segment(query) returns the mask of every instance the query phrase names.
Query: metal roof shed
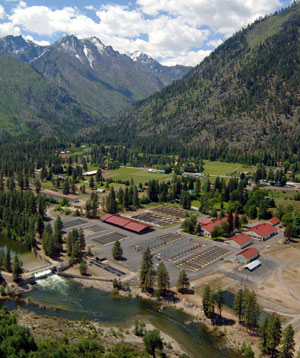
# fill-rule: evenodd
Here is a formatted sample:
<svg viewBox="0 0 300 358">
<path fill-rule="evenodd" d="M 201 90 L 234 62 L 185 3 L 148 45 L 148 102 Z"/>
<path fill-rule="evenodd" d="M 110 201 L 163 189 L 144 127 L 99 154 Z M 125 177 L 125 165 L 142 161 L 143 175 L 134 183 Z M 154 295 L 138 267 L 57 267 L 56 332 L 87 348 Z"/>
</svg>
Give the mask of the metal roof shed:
<svg viewBox="0 0 300 358">
<path fill-rule="evenodd" d="M 263 264 L 261 262 L 260 260 L 256 260 L 251 263 L 245 266 L 244 268 L 250 270 L 248 271 L 252 271 L 254 270 Z"/>
</svg>

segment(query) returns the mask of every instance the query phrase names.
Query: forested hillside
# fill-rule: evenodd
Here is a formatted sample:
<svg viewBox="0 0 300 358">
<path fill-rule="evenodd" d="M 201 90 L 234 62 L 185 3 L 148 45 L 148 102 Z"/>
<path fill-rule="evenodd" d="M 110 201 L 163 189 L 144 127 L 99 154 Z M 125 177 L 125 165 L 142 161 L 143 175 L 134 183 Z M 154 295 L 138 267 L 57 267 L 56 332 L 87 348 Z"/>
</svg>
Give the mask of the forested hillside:
<svg viewBox="0 0 300 358">
<path fill-rule="evenodd" d="M 132 58 L 115 50 L 110 46 L 105 46 L 98 38 L 94 37 L 79 40 L 76 36 L 65 36 L 50 46 L 40 46 L 29 40 L 25 39 L 21 36 L 7 36 L 0 39 L 0 53 L 15 58 L 32 66 L 35 70 L 53 83 L 65 89 L 78 102 L 104 117 L 108 117 L 131 105 L 132 103 L 145 98 L 169 84 L 174 80 L 182 77 L 192 68 L 183 66 L 163 66 L 150 57 L 144 54 L 135 54 Z"/>
<path fill-rule="evenodd" d="M 240 31 L 230 38 L 185 77 L 152 96 L 148 99 L 138 103 L 132 110 L 119 116 L 115 122 L 120 126 L 126 127 L 126 131 L 137 132 L 142 137 L 173 138 L 183 143 L 204 148 L 211 151 L 244 153 L 249 150 L 285 154 L 297 153 L 299 148 L 297 141 L 300 133 L 299 126 L 300 96 L 300 45 L 299 29 L 300 23 L 300 3 L 295 3 L 290 8 L 260 20 Z"/>
<path fill-rule="evenodd" d="M 80 105 L 64 90 L 50 83 L 29 66 L 17 60 L 6 56 L 0 55 L 0 112 L 1 138 L 8 134 L 42 133 L 43 135 L 52 134 L 62 134 L 69 130 L 75 131 L 81 128 L 90 126 L 97 123 L 97 119 Z"/>
</svg>

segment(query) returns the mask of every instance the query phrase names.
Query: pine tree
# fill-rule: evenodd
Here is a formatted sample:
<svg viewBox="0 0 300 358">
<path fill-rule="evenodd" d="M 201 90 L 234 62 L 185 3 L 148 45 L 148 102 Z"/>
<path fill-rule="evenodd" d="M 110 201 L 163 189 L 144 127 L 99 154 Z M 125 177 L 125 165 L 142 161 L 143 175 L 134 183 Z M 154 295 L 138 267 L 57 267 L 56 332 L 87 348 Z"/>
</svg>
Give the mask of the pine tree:
<svg viewBox="0 0 300 358">
<path fill-rule="evenodd" d="M 202 304 L 204 313 L 206 317 L 209 317 L 211 312 L 210 311 L 210 307 L 211 289 L 210 287 L 207 283 L 204 288 L 202 298 Z"/>
<path fill-rule="evenodd" d="M 259 328 L 259 329 L 258 333 L 260 338 L 262 338 L 262 351 L 265 352 L 266 350 L 267 338 L 267 334 L 268 326 L 269 322 L 268 317 L 265 317 L 262 322 Z"/>
<path fill-rule="evenodd" d="M 133 190 L 132 203 L 134 210 L 137 210 L 139 207 L 139 202 L 138 191 L 136 186 L 133 186 Z"/>
<path fill-rule="evenodd" d="M 17 255 L 14 256 L 14 257 L 12 269 L 13 279 L 15 282 L 19 280 L 21 272 L 22 272 L 22 264 Z"/>
<path fill-rule="evenodd" d="M 293 327 L 290 325 L 289 324 L 285 330 L 284 330 L 282 334 L 281 347 L 279 357 L 282 358 L 292 358 L 294 357 L 295 347 L 294 335 L 295 335 Z"/>
<path fill-rule="evenodd" d="M 102 179 L 102 172 L 100 168 L 97 169 L 96 178 L 96 182 L 100 182 Z"/>
<path fill-rule="evenodd" d="M 145 349 L 147 353 L 152 355 L 153 358 L 155 358 L 156 357 L 155 352 L 157 348 L 161 350 L 163 349 L 163 341 L 160 336 L 160 334 L 158 330 L 154 330 L 147 332 L 147 333 L 143 338 L 145 346 Z"/>
<path fill-rule="evenodd" d="M 11 254 L 9 249 L 7 249 L 4 260 L 4 267 L 5 271 L 10 272 L 11 272 Z"/>
<path fill-rule="evenodd" d="M 273 314 L 269 320 L 267 331 L 266 352 L 271 355 L 272 358 L 274 358 L 276 354 L 277 348 L 279 346 L 281 339 L 282 332 L 281 327 L 281 323 L 279 319 L 279 318 L 274 315 Z"/>
<path fill-rule="evenodd" d="M 254 291 L 250 292 L 246 289 L 244 295 L 244 300 L 243 305 L 244 303 L 244 315 L 245 323 L 246 327 L 250 330 L 254 330 L 257 326 L 258 325 L 259 311 L 259 307 L 257 303 L 257 300 L 256 295 Z"/>
<path fill-rule="evenodd" d="M 79 267 L 80 275 L 82 275 L 82 276 L 87 274 L 87 266 L 86 261 L 82 260 Z"/>
<path fill-rule="evenodd" d="M 153 285 L 153 277 L 152 277 L 154 273 L 153 266 L 153 257 L 149 248 L 148 246 L 147 248 L 143 253 L 143 255 L 140 270 L 140 277 L 139 279 L 140 283 L 140 287 L 141 287 L 143 291 L 150 289 L 152 289 Z"/>
<path fill-rule="evenodd" d="M 234 230 L 233 215 L 232 211 L 230 210 L 229 209 L 227 221 L 228 223 L 228 234 L 229 234 Z"/>
<path fill-rule="evenodd" d="M 221 315 L 222 309 L 225 301 L 224 300 L 224 296 L 223 291 L 219 288 L 215 294 L 215 302 L 217 307 L 219 311 L 220 317 Z"/>
<path fill-rule="evenodd" d="M 92 175 L 89 182 L 89 187 L 92 189 L 95 187 L 94 178 Z"/>
<path fill-rule="evenodd" d="M 166 290 L 166 289 L 170 287 L 170 283 L 169 274 L 163 262 L 161 261 L 157 269 L 157 274 L 156 272 L 157 279 L 157 283 L 158 291 L 160 295 L 164 295 Z"/>
<path fill-rule="evenodd" d="M 177 287 L 178 291 L 184 293 L 189 288 L 190 284 L 189 279 L 187 275 L 185 270 L 182 270 L 179 275 L 177 282 Z"/>
<path fill-rule="evenodd" d="M 44 228 L 44 223 L 42 217 L 39 215 L 37 219 L 36 228 L 36 230 L 40 237 L 41 240 L 42 236 L 45 226 Z"/>
<path fill-rule="evenodd" d="M 114 244 L 112 248 L 112 256 L 114 260 L 121 260 L 123 254 L 123 250 L 119 241 L 120 240 L 116 240 L 114 243 Z"/>
<path fill-rule="evenodd" d="M 70 184 L 67 178 L 64 182 L 63 189 L 63 194 L 66 195 L 70 194 Z"/>
<path fill-rule="evenodd" d="M 80 250 L 81 254 L 85 249 L 86 245 L 84 232 L 82 228 L 80 228 L 78 232 L 78 237 Z"/>
<path fill-rule="evenodd" d="M 243 316 L 244 312 L 244 307 L 243 303 L 244 299 L 244 293 L 242 289 L 239 289 L 239 290 L 235 296 L 233 304 L 233 309 L 235 313 L 238 317 L 239 322 L 240 322 Z"/>
<path fill-rule="evenodd" d="M 55 222 L 54 227 L 54 236 L 58 246 L 59 245 L 62 243 L 62 234 L 63 224 L 61 219 L 60 216 L 58 216 Z"/>
<path fill-rule="evenodd" d="M 237 230 L 241 229 L 240 228 L 240 224 L 239 215 L 240 214 L 236 213 L 234 219 L 234 228 Z"/>
</svg>

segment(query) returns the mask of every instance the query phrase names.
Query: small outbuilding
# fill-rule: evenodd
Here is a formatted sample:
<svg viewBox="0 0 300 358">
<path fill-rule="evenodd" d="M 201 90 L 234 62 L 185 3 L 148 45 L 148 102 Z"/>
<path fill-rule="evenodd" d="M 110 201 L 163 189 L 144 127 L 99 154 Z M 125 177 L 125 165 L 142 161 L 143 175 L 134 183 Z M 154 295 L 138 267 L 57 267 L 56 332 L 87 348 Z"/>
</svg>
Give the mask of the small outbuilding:
<svg viewBox="0 0 300 358">
<path fill-rule="evenodd" d="M 236 256 L 237 262 L 238 260 L 241 264 L 245 264 L 254 260 L 258 258 L 259 256 L 259 251 L 255 248 L 249 248 L 247 249 L 246 249 L 237 254 Z"/>
<path fill-rule="evenodd" d="M 45 190 L 40 190 L 39 194 L 43 196 L 51 197 L 58 200 L 62 200 L 64 198 L 68 199 L 71 202 L 79 202 L 79 201 L 78 197 L 73 196 L 69 195 L 65 195 L 60 193 L 47 190 L 43 189 Z"/>
<path fill-rule="evenodd" d="M 280 223 L 280 219 L 276 217 L 274 217 L 272 218 L 266 222 L 270 223 L 272 226 L 275 226 L 279 224 Z"/>
<path fill-rule="evenodd" d="M 253 271 L 257 268 L 261 266 L 262 264 L 260 260 L 256 260 L 252 262 L 245 266 L 244 268 L 250 270 L 248 271 Z"/>
</svg>

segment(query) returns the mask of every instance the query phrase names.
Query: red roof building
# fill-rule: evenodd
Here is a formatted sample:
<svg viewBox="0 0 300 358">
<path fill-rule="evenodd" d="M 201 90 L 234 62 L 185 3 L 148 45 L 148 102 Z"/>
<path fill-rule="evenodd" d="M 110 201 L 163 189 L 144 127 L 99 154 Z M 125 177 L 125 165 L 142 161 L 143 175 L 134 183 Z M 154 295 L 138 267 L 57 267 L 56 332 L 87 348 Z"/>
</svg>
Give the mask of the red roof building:
<svg viewBox="0 0 300 358">
<path fill-rule="evenodd" d="M 107 223 L 115 225 L 124 229 L 126 229 L 137 233 L 141 233 L 147 231 L 151 226 L 143 224 L 133 220 L 121 216 L 116 214 L 105 214 L 105 215 L 101 217 L 101 220 Z"/>
<path fill-rule="evenodd" d="M 226 216 L 222 218 L 221 218 L 211 221 L 206 222 L 202 224 L 201 225 L 201 220 L 197 221 L 200 223 L 202 231 L 202 233 L 204 236 L 211 237 L 211 233 L 216 226 L 220 226 L 223 221 L 227 221 L 228 217 Z M 242 215 L 239 214 L 239 218 L 241 218 Z M 234 216 L 236 214 L 233 214 L 233 218 Z M 207 220 L 202 220 L 205 221 Z"/>
<path fill-rule="evenodd" d="M 236 234 L 225 241 L 231 246 L 241 249 L 242 249 L 248 246 L 253 243 L 253 238 L 246 234 Z"/>
<path fill-rule="evenodd" d="M 272 218 L 266 222 L 270 223 L 272 226 L 275 226 L 280 223 L 280 219 L 276 217 L 274 217 Z"/>
<path fill-rule="evenodd" d="M 236 255 L 237 260 L 241 263 L 247 263 L 256 259 L 259 255 L 259 251 L 255 248 L 249 248 L 242 251 Z"/>
<path fill-rule="evenodd" d="M 245 231 L 247 234 L 255 239 L 258 239 L 263 241 L 267 240 L 273 236 L 277 234 L 277 229 L 273 227 L 270 223 L 262 223 L 264 224 L 259 224 Z"/>
<path fill-rule="evenodd" d="M 43 189 L 45 190 L 40 190 L 39 194 L 41 195 L 51 197 L 60 200 L 64 198 L 65 198 L 72 202 L 77 202 L 79 201 L 78 197 L 67 195 L 62 194 L 60 193 L 47 190 Z"/>
<path fill-rule="evenodd" d="M 201 225 L 201 223 L 200 223 L 202 231 L 202 233 L 204 236 L 211 237 L 211 233 L 216 226 L 220 226 L 222 222 L 227 220 L 227 217 L 222 217 L 224 218 L 217 219 Z"/>
</svg>

